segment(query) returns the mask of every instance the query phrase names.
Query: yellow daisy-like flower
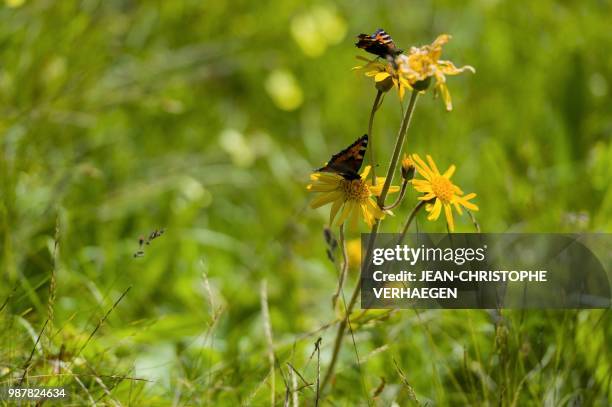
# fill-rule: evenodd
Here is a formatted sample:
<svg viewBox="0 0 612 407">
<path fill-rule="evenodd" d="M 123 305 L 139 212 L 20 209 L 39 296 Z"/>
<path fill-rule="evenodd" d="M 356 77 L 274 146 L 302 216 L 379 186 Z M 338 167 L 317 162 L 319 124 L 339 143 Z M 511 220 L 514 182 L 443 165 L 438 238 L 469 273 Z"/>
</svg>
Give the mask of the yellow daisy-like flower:
<svg viewBox="0 0 612 407">
<path fill-rule="evenodd" d="M 411 89 L 409 83 L 405 80 L 402 81 L 392 63 L 388 62 L 383 62 L 377 59 L 372 60 L 362 57 L 356 57 L 359 59 L 366 61 L 366 64 L 354 67 L 353 70 L 361 70 L 365 71 L 365 76 L 374 78 L 376 88 L 382 92 L 386 92 L 394 87 L 398 90 L 399 97 L 402 101 L 407 89 Z"/>
<path fill-rule="evenodd" d="M 474 193 L 464 195 L 463 191 L 457 186 L 453 184 L 450 180 L 456 168 L 455 165 L 451 165 L 442 175 L 430 155 L 426 156 L 429 166 L 416 154 L 412 154 L 412 158 L 418 173 L 425 179 L 414 179 L 411 181 L 416 191 L 426 194 L 417 199 L 424 201 L 430 201 L 435 200 L 434 204 L 428 203 L 425 208 L 429 215 L 427 219 L 434 221 L 438 219 L 443 207 L 445 214 L 447 223 L 450 231 L 454 232 L 454 222 L 452 208 L 453 206 L 458 214 L 463 215 L 462 206 L 468 209 L 475 211 L 479 210 L 478 206 L 470 202 L 477 195 Z"/>
<path fill-rule="evenodd" d="M 436 81 L 434 92 L 439 92 L 442 96 L 448 111 L 452 110 L 452 103 L 450 94 L 446 83 L 446 79 L 445 75 L 456 75 L 465 71 L 469 71 L 475 74 L 475 69 L 468 65 L 458 68 L 451 61 L 440 60 L 443 45 L 451 39 L 451 35 L 441 34 L 431 45 L 427 45 L 420 47 L 412 47 L 407 55 L 403 54 L 397 56 L 395 62 L 398 68 L 401 83 L 405 81 L 404 85 L 421 90 L 420 87 L 426 88 L 430 78 L 434 77 Z"/>
<path fill-rule="evenodd" d="M 360 213 L 366 223 L 371 227 L 377 219 L 382 219 L 385 215 L 372 197 L 380 196 L 385 179 L 384 177 L 377 177 L 377 185 L 375 186 L 367 179 L 371 166 L 366 166 L 358 179 L 348 180 L 338 174 L 325 172 L 318 172 L 311 175 L 312 184 L 306 186 L 309 191 L 320 193 L 312 202 L 310 206 L 316 208 L 332 203 L 329 220 L 330 226 L 338 214 L 340 214 L 335 224 L 340 226 L 349 218 L 352 226 L 356 228 Z M 399 191 L 399 187 L 391 186 L 388 193 Z"/>
</svg>

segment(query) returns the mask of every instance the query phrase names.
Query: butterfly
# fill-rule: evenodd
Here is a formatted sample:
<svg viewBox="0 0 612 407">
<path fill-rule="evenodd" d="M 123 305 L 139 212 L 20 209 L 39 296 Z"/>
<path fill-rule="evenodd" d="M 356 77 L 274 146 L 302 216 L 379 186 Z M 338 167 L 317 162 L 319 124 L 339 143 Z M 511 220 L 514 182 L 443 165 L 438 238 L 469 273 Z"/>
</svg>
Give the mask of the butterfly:
<svg viewBox="0 0 612 407">
<path fill-rule="evenodd" d="M 345 149 L 331 157 L 330 161 L 323 167 L 314 171 L 319 172 L 328 172 L 337 173 L 347 180 L 355 180 L 361 178 L 358 172 L 362 165 L 368 142 L 368 135 L 366 134 L 358 139 Z"/>
<path fill-rule="evenodd" d="M 357 47 L 363 49 L 367 52 L 389 59 L 403 52 L 403 50 L 397 48 L 390 35 L 380 28 L 372 35 L 365 34 L 361 34 L 357 37 L 359 41 L 355 44 Z"/>
</svg>

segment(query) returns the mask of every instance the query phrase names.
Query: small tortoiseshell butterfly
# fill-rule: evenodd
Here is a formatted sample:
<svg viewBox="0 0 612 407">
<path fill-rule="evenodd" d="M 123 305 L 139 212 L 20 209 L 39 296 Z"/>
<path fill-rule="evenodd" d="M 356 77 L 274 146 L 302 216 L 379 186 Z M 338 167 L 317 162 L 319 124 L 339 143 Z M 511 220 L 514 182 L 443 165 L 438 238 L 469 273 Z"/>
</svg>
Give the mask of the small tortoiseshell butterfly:
<svg viewBox="0 0 612 407">
<path fill-rule="evenodd" d="M 359 48 L 364 49 L 365 51 L 381 57 L 389 59 L 403 52 L 403 50 L 397 48 L 390 35 L 380 28 L 372 35 L 365 34 L 361 34 L 357 37 L 359 41 L 355 45 Z"/>
<path fill-rule="evenodd" d="M 366 134 L 358 139 L 345 149 L 331 157 L 330 161 L 323 167 L 316 170 L 318 172 L 329 172 L 336 173 L 348 180 L 353 180 L 360 179 L 358 172 L 363 162 L 368 142 L 368 135 Z"/>
</svg>

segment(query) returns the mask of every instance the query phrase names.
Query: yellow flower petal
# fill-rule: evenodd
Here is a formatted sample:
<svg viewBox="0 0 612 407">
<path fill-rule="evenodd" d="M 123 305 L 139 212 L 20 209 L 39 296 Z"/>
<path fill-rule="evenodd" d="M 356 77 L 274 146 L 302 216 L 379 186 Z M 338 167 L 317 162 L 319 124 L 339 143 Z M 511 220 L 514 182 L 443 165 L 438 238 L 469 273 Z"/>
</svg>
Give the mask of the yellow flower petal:
<svg viewBox="0 0 612 407">
<path fill-rule="evenodd" d="M 450 93 L 448 90 L 448 88 L 445 83 L 440 83 L 438 87 L 441 93 L 443 99 L 445 103 L 446 109 L 448 111 L 452 111 L 453 105 L 452 107 L 452 102 L 451 98 Z"/>
<path fill-rule="evenodd" d="M 443 175 L 444 178 L 450 179 L 454 173 L 456 169 L 456 167 L 455 165 L 451 165 L 446 171 Z"/>
<path fill-rule="evenodd" d="M 314 174 L 311 174 L 311 179 L 314 181 L 318 180 L 319 181 L 327 183 L 331 183 L 335 184 L 340 180 L 343 178 L 339 175 L 334 173 L 324 172 L 318 172 Z"/>
<path fill-rule="evenodd" d="M 368 211 L 368 208 L 366 203 L 360 205 L 362 215 L 366 223 L 370 226 L 373 224 L 373 218 L 372 214 Z"/>
<path fill-rule="evenodd" d="M 432 44 L 432 47 L 440 47 L 445 44 L 448 43 L 452 36 L 448 34 L 442 34 L 438 36 Z"/>
<path fill-rule="evenodd" d="M 366 203 L 367 206 L 369 211 L 371 212 L 373 216 L 377 218 L 381 218 L 384 217 L 384 213 L 373 199 L 368 199 Z"/>
<path fill-rule="evenodd" d="M 475 73 L 475 69 L 471 66 L 467 65 L 460 68 L 457 68 L 452 62 L 448 61 L 438 61 L 437 65 L 439 70 L 445 75 L 451 75 L 449 76 L 457 75 L 466 71 L 473 73 Z"/>
<path fill-rule="evenodd" d="M 432 199 L 436 197 L 436 195 L 432 192 L 429 193 L 423 196 L 418 197 L 418 200 L 423 200 L 427 201 Z"/>
<path fill-rule="evenodd" d="M 444 207 L 447 222 L 450 232 L 454 232 L 454 221 L 452 211 L 450 204 L 445 204 Z"/>
<path fill-rule="evenodd" d="M 453 203 L 456 210 L 459 215 L 462 215 L 463 213 L 461 206 L 457 200 L 456 199 Z"/>
<path fill-rule="evenodd" d="M 435 163 L 430 155 L 426 155 L 427 160 L 429 164 L 432 169 L 434 174 L 439 176 L 440 174 L 440 173 Z"/>
<path fill-rule="evenodd" d="M 473 198 L 477 195 L 473 193 L 471 193 L 463 197 L 457 197 L 457 202 L 464 206 L 466 208 L 473 211 L 478 211 L 479 209 L 480 208 L 476 205 L 468 201 L 468 200 Z"/>
<path fill-rule="evenodd" d="M 350 219 L 350 227 L 354 230 L 356 230 L 358 227 L 359 215 L 361 211 L 356 207 L 352 210 L 352 211 Z"/>
<path fill-rule="evenodd" d="M 389 73 L 385 72 L 378 72 L 374 77 L 375 82 L 381 82 L 390 77 L 391 76 Z"/>
<path fill-rule="evenodd" d="M 377 179 L 377 185 L 383 185 L 386 179 L 385 177 L 379 177 L 375 178 Z"/>
<path fill-rule="evenodd" d="M 426 218 L 429 220 L 434 220 L 434 221 L 438 219 L 441 212 L 442 206 L 441 200 L 437 198 L 431 210 L 430 215 Z"/>
<path fill-rule="evenodd" d="M 343 209 L 339 218 L 337 219 L 336 224 L 338 226 L 342 225 L 344 222 L 349 216 L 353 210 L 354 208 L 354 201 L 347 201 L 345 204 Z"/>
<path fill-rule="evenodd" d="M 369 189 L 371 193 L 375 196 L 380 196 L 382 192 L 382 190 L 383 184 L 380 184 L 380 183 L 375 186 L 370 186 Z"/>
<path fill-rule="evenodd" d="M 313 192 L 329 192 L 333 191 L 337 189 L 337 185 L 325 183 L 314 183 L 316 184 L 312 184 L 308 185 L 307 189 Z"/>
<path fill-rule="evenodd" d="M 402 77 L 400 77 L 399 80 L 400 84 L 404 87 L 408 89 L 412 89 L 412 87 L 410 83 L 406 78 Z"/>
<path fill-rule="evenodd" d="M 342 206 L 344 202 L 340 199 L 336 200 L 335 200 L 332 206 L 330 211 L 329 224 L 330 226 L 333 225 L 333 222 L 338 212 Z"/>
<path fill-rule="evenodd" d="M 433 192 L 431 185 L 427 185 L 429 186 L 415 186 L 414 189 L 418 192 L 424 193 L 428 193 Z"/>
<path fill-rule="evenodd" d="M 415 163 L 415 167 L 416 167 L 418 173 L 428 180 L 431 181 L 433 175 L 434 175 L 430 169 L 420 157 L 418 154 L 414 154 L 413 153 L 412 158 Z"/>
<path fill-rule="evenodd" d="M 342 197 L 342 193 L 339 191 L 334 191 L 336 192 L 323 193 L 314 199 L 313 200 L 310 205 L 311 208 L 315 209 L 329 203 L 334 201 L 335 200 L 340 200 Z"/>
</svg>

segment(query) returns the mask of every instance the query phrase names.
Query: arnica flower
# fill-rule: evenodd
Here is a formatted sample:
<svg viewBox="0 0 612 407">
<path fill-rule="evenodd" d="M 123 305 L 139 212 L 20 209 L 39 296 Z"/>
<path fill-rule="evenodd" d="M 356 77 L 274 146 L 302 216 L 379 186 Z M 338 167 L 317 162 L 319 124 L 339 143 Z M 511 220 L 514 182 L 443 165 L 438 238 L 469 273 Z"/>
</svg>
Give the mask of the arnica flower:
<svg viewBox="0 0 612 407">
<path fill-rule="evenodd" d="M 475 69 L 470 66 L 464 66 L 458 69 L 452 62 L 439 59 L 442 52 L 442 46 L 450 40 L 452 36 L 445 34 L 441 34 L 431 45 L 427 45 L 420 47 L 412 47 L 407 55 L 403 54 L 397 56 L 395 62 L 398 68 L 400 83 L 417 90 L 425 90 L 431 78 L 435 78 L 435 82 L 434 92 L 441 94 L 448 111 L 452 111 L 452 103 L 450 93 L 446 84 L 446 79 L 445 75 L 456 75 L 465 71 L 469 71 L 475 74 Z"/>
<path fill-rule="evenodd" d="M 312 202 L 310 206 L 316 208 L 332 203 L 329 220 L 330 226 L 340 212 L 335 224 L 339 226 L 349 219 L 352 227 L 356 228 L 360 214 L 370 228 L 377 219 L 382 219 L 385 215 L 372 197 L 380 196 L 385 179 L 384 177 L 377 177 L 377 185 L 375 186 L 367 179 L 371 166 L 366 166 L 358 179 L 348 180 L 338 174 L 325 172 L 318 172 L 311 175 L 312 184 L 306 186 L 309 191 L 320 193 Z M 388 193 L 399 191 L 399 187 L 391 186 Z"/>
<path fill-rule="evenodd" d="M 353 70 L 361 70 L 365 71 L 365 76 L 374 78 L 375 85 L 376 89 L 382 92 L 386 92 L 395 87 L 398 91 L 400 99 L 403 100 L 406 90 L 411 88 L 407 80 L 401 81 L 397 71 L 392 63 L 376 59 L 372 60 L 362 57 L 356 57 L 359 59 L 366 61 L 366 64 L 354 67 Z"/>
<path fill-rule="evenodd" d="M 411 181 L 416 191 L 426 194 L 417 198 L 422 201 L 428 201 L 436 200 L 432 203 L 428 203 L 425 208 L 429 215 L 427 219 L 434 221 L 439 218 L 442 208 L 444 208 L 447 224 L 450 231 L 454 232 L 454 222 L 452 208 L 454 207 L 458 214 L 463 215 L 462 207 L 475 211 L 479 210 L 478 206 L 470 202 L 477 195 L 474 193 L 464 195 L 463 191 L 457 186 L 452 183 L 450 179 L 455 171 L 456 167 L 452 164 L 442 175 L 430 155 L 426 156 L 429 165 L 424 162 L 417 154 L 413 154 L 412 157 L 418 174 L 425 179 L 414 179 Z"/>
</svg>

